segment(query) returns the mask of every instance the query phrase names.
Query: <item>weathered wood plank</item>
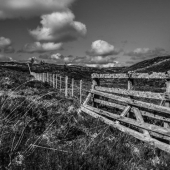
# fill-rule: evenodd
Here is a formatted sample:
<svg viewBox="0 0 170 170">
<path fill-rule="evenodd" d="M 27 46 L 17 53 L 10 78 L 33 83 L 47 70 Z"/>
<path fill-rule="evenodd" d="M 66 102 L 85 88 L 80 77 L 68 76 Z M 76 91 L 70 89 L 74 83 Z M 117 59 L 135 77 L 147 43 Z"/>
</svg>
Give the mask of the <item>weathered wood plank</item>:
<svg viewBox="0 0 170 170">
<path fill-rule="evenodd" d="M 151 113 L 144 111 L 142 111 L 142 115 L 148 117 L 158 120 L 160 120 L 165 122 L 169 122 L 170 124 L 170 118 L 168 118 L 162 115 L 162 116 Z"/>
<path fill-rule="evenodd" d="M 169 96 L 170 95 L 170 81 L 169 79 L 166 83 L 166 93 L 169 93 L 169 95 L 168 94 L 165 96 Z M 170 107 L 170 101 L 165 101 L 165 105 L 166 107 Z M 166 122 L 164 122 L 164 127 L 169 128 L 169 124 Z"/>
<path fill-rule="evenodd" d="M 96 89 L 95 88 L 95 86 L 99 86 L 100 84 L 100 80 L 96 78 L 95 77 L 92 81 L 92 90 Z M 99 98 L 98 97 L 97 95 L 93 94 L 92 99 L 92 104 L 95 108 L 97 106 L 95 102 L 94 101 L 95 98 Z"/>
<path fill-rule="evenodd" d="M 150 79 L 166 79 L 170 77 L 169 72 L 168 74 L 163 72 L 157 72 L 159 73 L 155 72 L 151 73 L 153 74 L 143 73 L 133 73 L 129 75 L 130 74 L 121 73 L 123 74 L 100 74 L 94 73 L 90 76 L 93 78 L 110 78 L 108 79 L 113 78 L 129 78 L 130 75 L 131 78 L 135 78 Z"/>
<path fill-rule="evenodd" d="M 113 78 L 128 78 L 130 77 L 126 74 L 100 74 L 94 73 L 90 76 L 93 78 L 110 78 L 108 79 Z"/>
<path fill-rule="evenodd" d="M 93 94 L 89 93 L 84 102 L 83 105 L 85 105 L 89 102 L 92 95 Z"/>
<path fill-rule="evenodd" d="M 81 110 L 84 112 L 95 118 L 98 118 L 99 119 L 105 123 L 113 127 L 118 129 L 119 130 L 136 138 L 142 141 L 147 142 L 152 145 L 153 145 L 158 148 L 166 152 L 170 153 L 170 145 L 167 144 L 150 137 L 146 136 L 145 135 L 138 132 L 134 130 L 117 123 L 106 118 L 93 112 L 94 111 L 89 110 L 83 106 L 82 105 Z"/>
<path fill-rule="evenodd" d="M 120 102 L 135 106 L 151 110 L 158 112 L 170 114 L 170 108 L 169 108 L 162 106 L 156 105 L 151 103 L 147 103 L 142 101 L 134 100 L 128 98 L 122 97 L 112 94 L 110 94 L 102 92 L 96 90 L 92 90 L 91 93 L 95 94 L 108 98 L 119 101 Z"/>
<path fill-rule="evenodd" d="M 126 107 L 123 111 L 120 116 L 124 116 L 123 117 L 127 115 L 129 112 L 131 108 L 131 106 L 126 106 Z"/>
<path fill-rule="evenodd" d="M 99 99 L 97 99 L 93 100 L 97 103 L 111 107 L 116 108 L 122 110 L 124 110 L 126 106 L 110 102 L 101 100 Z M 149 117 L 154 119 L 159 120 L 166 122 L 169 122 L 170 124 L 170 118 L 164 117 L 165 116 L 160 116 L 155 114 L 144 111 L 141 111 L 143 116 Z"/>
<path fill-rule="evenodd" d="M 95 102 L 100 104 L 104 105 L 115 108 L 122 110 L 123 110 L 127 107 L 126 106 L 114 103 L 102 100 L 98 99 L 94 99 Z"/>
<path fill-rule="evenodd" d="M 131 125 L 135 126 L 139 128 L 160 134 L 161 134 L 170 138 L 170 129 L 166 128 L 151 124 L 147 123 L 144 122 L 140 123 L 135 120 L 130 118 L 124 117 L 123 116 L 108 112 L 109 111 L 106 111 L 96 108 L 86 105 L 84 105 L 85 108 L 101 115 L 106 116 L 119 121 L 122 122 L 127 123 Z"/>
<path fill-rule="evenodd" d="M 156 93 L 150 92 L 138 91 L 130 90 L 115 88 L 111 88 L 96 86 L 95 89 L 96 90 L 104 92 L 114 93 L 119 94 L 131 96 L 138 97 L 148 98 L 152 99 L 165 100 L 164 93 Z"/>
<path fill-rule="evenodd" d="M 144 124 L 145 123 L 143 119 L 141 111 L 137 108 L 136 107 L 132 107 L 134 108 L 132 109 L 135 115 L 137 120 L 140 124 Z M 147 130 L 143 129 L 142 130 L 145 135 L 146 135 L 150 136 L 149 132 Z"/>
</svg>

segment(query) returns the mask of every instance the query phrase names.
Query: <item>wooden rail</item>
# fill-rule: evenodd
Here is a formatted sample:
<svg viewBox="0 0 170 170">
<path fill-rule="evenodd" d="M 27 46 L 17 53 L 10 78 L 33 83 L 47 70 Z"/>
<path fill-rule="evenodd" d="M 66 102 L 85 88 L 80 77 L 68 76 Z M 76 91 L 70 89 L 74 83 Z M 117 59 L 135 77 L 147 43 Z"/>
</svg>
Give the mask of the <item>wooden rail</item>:
<svg viewBox="0 0 170 170">
<path fill-rule="evenodd" d="M 126 106 L 110 102 L 98 99 L 94 99 L 94 103 L 95 102 L 99 104 L 114 108 L 121 109 L 119 110 L 123 110 L 127 107 Z M 149 117 L 154 119 L 159 120 L 170 123 L 170 118 L 164 117 L 163 115 L 161 116 L 157 115 L 154 113 L 155 114 L 151 113 L 150 113 L 146 111 L 142 111 L 141 115 L 142 114 L 144 116 Z"/>
<path fill-rule="evenodd" d="M 117 74 L 95 74 L 97 73 L 92 74 L 92 78 L 94 79 L 95 78 L 108 78 L 106 79 L 110 78 L 108 79 L 119 78 L 136 78 L 140 79 L 138 78 L 143 79 L 165 79 L 170 78 L 170 72 L 165 73 L 163 72 L 158 73 L 154 72 L 152 74 L 144 73 L 135 73 L 131 72 L 133 73 L 129 73 L 125 74 L 127 73 Z"/>
<path fill-rule="evenodd" d="M 128 127 L 126 127 L 122 125 L 118 122 L 110 120 L 104 117 L 99 114 L 95 113 L 95 112 L 90 110 L 83 106 L 81 107 L 81 111 L 82 111 L 92 116 L 92 117 L 100 119 L 100 120 L 109 125 L 115 128 L 116 128 L 121 131 L 130 135 L 131 135 L 140 140 L 148 143 L 159 148 L 164 151 L 170 153 L 170 145 L 162 142 L 153 138 L 151 138 L 147 136 Z"/>
<path fill-rule="evenodd" d="M 139 108 L 144 108 L 150 110 L 152 110 L 156 112 L 166 113 L 170 115 L 170 108 L 162 106 L 157 105 L 150 103 L 145 102 L 131 99 L 130 98 L 122 97 L 112 94 L 110 94 L 94 90 L 93 90 L 90 92 L 99 96 L 101 96 L 115 100 L 124 104 L 128 104 L 134 106 L 141 107 Z"/>
<path fill-rule="evenodd" d="M 163 93 L 155 93 L 151 92 L 137 91 L 123 89 L 115 88 L 109 88 L 105 87 L 95 86 L 95 90 L 103 92 L 115 93 L 118 94 L 126 95 L 136 97 L 140 97 L 154 99 L 162 100 L 166 100 L 166 95 Z"/>
<path fill-rule="evenodd" d="M 169 129 L 170 118 L 170 70 L 166 73 L 154 73 L 150 74 L 146 73 L 133 73 L 133 72 L 125 74 L 92 74 L 93 83 L 92 88 L 90 92 L 85 101 L 81 107 L 80 110 L 96 118 L 100 119 L 111 126 L 115 127 L 121 131 L 131 135 L 138 139 L 149 143 L 165 151 L 170 153 L 170 127 Z M 166 79 L 166 91 L 163 93 L 158 93 L 147 91 L 138 91 L 132 90 L 134 86 L 134 79 Z M 127 79 L 128 81 L 127 89 L 123 89 L 111 87 L 102 87 L 100 84 L 100 79 Z M 151 103 L 151 101 L 155 101 L 156 99 L 158 104 Z M 114 108 L 118 109 L 119 111 L 115 110 Z"/>
</svg>

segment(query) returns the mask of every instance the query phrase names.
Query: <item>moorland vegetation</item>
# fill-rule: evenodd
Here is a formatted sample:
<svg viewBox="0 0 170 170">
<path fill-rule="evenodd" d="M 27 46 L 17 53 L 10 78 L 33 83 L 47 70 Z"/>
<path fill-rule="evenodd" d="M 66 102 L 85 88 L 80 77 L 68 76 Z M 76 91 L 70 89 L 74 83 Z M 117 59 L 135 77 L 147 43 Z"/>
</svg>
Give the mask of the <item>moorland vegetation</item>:
<svg viewBox="0 0 170 170">
<path fill-rule="evenodd" d="M 21 170 L 19 169 L 32 170 L 80 170 L 104 170 L 128 170 L 144 170 L 151 169 L 155 170 L 164 169 L 168 169 L 170 165 L 170 155 L 162 151 L 108 126 L 100 121 L 85 114 L 79 115 L 78 111 L 80 104 L 76 97 L 71 97 L 65 98 L 64 94 L 57 89 L 52 88 L 49 84 L 37 81 L 33 77 L 29 75 L 27 64 L 12 64 L 16 66 L 6 65 L 4 68 L 4 62 L 0 70 L 0 169 Z M 102 72 L 103 70 L 79 67 L 69 67 L 50 65 L 46 64 L 44 65 L 33 65 L 31 70 L 38 72 L 44 72 L 49 71 L 73 77 L 76 79 L 83 78 L 90 81 L 90 76 L 92 72 Z M 113 70 L 104 72 L 118 72 L 118 69 Z M 124 68 L 119 68 L 119 72 L 123 72 Z"/>
</svg>

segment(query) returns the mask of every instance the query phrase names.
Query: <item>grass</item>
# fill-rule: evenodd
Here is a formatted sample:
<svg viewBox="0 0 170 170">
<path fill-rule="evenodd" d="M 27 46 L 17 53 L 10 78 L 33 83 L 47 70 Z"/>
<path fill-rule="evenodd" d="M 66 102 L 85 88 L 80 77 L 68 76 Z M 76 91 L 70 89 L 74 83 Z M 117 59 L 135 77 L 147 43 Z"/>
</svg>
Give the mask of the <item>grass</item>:
<svg viewBox="0 0 170 170">
<path fill-rule="evenodd" d="M 119 131 L 110 127 L 99 120 L 91 117 L 85 114 L 82 117 L 77 114 L 78 109 L 80 105 L 76 98 L 65 98 L 64 95 L 57 90 L 52 88 L 46 83 L 39 82 L 32 79 L 32 77 L 25 73 L 3 69 L 0 73 L 1 80 L 0 87 L 3 92 L 0 98 L 0 169 L 5 169 L 18 170 L 22 169 L 29 170 L 81 170 L 114 170 L 128 170 L 167 169 L 170 165 L 170 158 L 168 154 Z"/>
</svg>

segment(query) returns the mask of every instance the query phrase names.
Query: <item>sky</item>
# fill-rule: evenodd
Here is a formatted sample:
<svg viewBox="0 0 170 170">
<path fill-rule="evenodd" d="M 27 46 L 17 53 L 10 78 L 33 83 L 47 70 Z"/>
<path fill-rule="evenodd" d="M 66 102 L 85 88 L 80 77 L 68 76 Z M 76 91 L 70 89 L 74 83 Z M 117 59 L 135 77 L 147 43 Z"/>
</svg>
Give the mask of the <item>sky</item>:
<svg viewBox="0 0 170 170">
<path fill-rule="evenodd" d="M 159 56 L 165 56 L 170 54 L 170 1 L 168 0 L 0 0 L 0 61 L 8 61 L 15 60 L 23 62 L 28 60 L 33 57 L 38 62 L 41 60 L 51 63 L 61 64 L 65 63 L 70 64 L 75 64 L 89 66 L 111 67 L 118 66 L 128 66 L 144 60 L 153 58 Z"/>
</svg>

